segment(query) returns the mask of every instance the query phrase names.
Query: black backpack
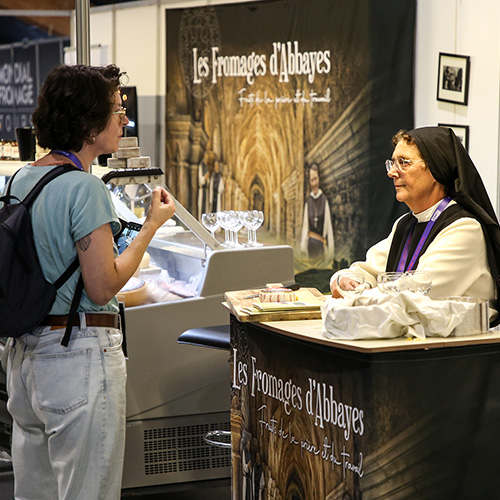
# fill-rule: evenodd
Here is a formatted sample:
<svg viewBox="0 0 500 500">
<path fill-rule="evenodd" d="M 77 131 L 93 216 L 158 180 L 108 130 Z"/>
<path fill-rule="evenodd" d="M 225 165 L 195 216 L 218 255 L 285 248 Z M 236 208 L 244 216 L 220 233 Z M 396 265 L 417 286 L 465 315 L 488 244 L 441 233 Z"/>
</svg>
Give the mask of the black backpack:
<svg viewBox="0 0 500 500">
<path fill-rule="evenodd" d="M 35 185 L 22 202 L 10 193 L 13 177 L 11 178 L 6 195 L 0 198 L 4 204 L 0 210 L 0 337 L 18 337 L 40 325 L 50 310 L 55 299 L 57 291 L 79 267 L 78 257 L 73 261 L 65 272 L 52 284 L 47 281 L 42 272 L 34 241 L 30 212 L 31 205 L 44 186 L 58 176 L 70 171 L 80 171 L 73 166 L 68 164 L 53 168 Z M 83 288 L 83 280 L 81 276 L 71 306 L 70 319 L 74 319 Z M 73 322 L 69 320 L 62 344 L 67 346 Z M 17 199 L 16 203 L 10 202 Z"/>
</svg>

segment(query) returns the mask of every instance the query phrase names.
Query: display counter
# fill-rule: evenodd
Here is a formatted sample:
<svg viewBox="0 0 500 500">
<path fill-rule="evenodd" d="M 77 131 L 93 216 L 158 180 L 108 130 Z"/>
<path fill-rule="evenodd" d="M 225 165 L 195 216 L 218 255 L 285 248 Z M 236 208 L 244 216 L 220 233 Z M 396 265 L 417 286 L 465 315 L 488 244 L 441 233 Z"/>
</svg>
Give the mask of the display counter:
<svg viewBox="0 0 500 500">
<path fill-rule="evenodd" d="M 211 447 L 203 440 L 206 433 L 215 429 L 230 430 L 230 404 L 228 380 L 228 353 L 220 350 L 195 348 L 178 344 L 177 339 L 182 332 L 195 328 L 230 324 L 227 313 L 221 304 L 225 291 L 264 286 L 269 282 L 294 282 L 293 249 L 286 245 L 267 245 L 253 248 L 247 247 L 225 248 L 176 200 L 176 215 L 158 230 L 147 251 L 151 260 L 139 270 L 137 278 L 145 283 L 147 294 L 141 303 L 125 308 L 128 355 L 127 368 L 127 428 L 123 488 L 137 488 L 162 484 L 228 477 L 231 473 L 231 451 Z M 163 184 L 163 172 L 159 169 L 140 169 L 113 171 L 104 167 L 93 167 L 93 174 L 102 178 L 111 191 L 117 212 L 122 219 L 141 222 L 147 210 L 153 187 Z M 0 407 L 0 426 L 9 432 L 10 418 L 6 412 L 2 413 L 3 403 Z M 4 183 L 18 167 L 9 161 L 0 179 Z"/>
<path fill-rule="evenodd" d="M 268 322 L 262 323 L 241 322 L 231 316 L 231 383 L 232 391 L 231 420 L 233 467 L 233 499 L 257 498 L 334 500 L 383 499 L 469 500 L 473 498 L 498 498 L 499 487 L 496 473 L 500 465 L 500 333 L 494 330 L 486 334 L 456 338 L 430 338 L 424 341 L 401 338 L 393 340 L 346 341 L 325 339 L 321 331 L 321 320 Z"/>
</svg>

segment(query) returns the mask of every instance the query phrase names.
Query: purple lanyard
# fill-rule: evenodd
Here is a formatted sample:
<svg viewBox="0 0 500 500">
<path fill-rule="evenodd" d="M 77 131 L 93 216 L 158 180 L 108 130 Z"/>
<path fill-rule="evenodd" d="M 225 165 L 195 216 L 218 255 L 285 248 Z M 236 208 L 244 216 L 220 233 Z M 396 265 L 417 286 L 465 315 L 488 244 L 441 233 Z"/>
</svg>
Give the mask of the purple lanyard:
<svg viewBox="0 0 500 500">
<path fill-rule="evenodd" d="M 58 154 L 64 156 L 72 161 L 78 169 L 83 171 L 84 169 L 81 162 L 78 157 L 74 154 L 70 152 L 61 150 L 53 150 L 52 149 L 51 154 Z"/>
<path fill-rule="evenodd" d="M 416 222 L 412 227 L 408 236 L 397 268 L 397 272 L 403 272 L 412 270 L 418 258 L 428 236 L 435 222 L 451 201 L 451 197 L 446 197 L 441 200 L 441 202 L 433 213 L 431 219 L 427 222 L 426 226 L 408 266 L 405 265 L 408 257 L 410 244 Z"/>
</svg>

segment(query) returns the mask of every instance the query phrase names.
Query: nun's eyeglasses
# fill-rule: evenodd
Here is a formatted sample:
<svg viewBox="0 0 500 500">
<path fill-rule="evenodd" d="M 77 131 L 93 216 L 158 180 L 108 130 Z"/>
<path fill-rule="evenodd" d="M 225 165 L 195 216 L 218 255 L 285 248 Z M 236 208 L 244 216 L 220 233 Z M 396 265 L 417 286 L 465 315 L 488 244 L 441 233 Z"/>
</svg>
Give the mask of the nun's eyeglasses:
<svg viewBox="0 0 500 500">
<path fill-rule="evenodd" d="M 387 173 L 394 167 L 395 167 L 398 172 L 403 172 L 406 168 L 414 163 L 424 160 L 420 159 L 415 160 L 403 158 L 397 157 L 399 158 L 393 159 L 395 160 L 391 159 L 386 160 L 385 165 Z"/>
</svg>

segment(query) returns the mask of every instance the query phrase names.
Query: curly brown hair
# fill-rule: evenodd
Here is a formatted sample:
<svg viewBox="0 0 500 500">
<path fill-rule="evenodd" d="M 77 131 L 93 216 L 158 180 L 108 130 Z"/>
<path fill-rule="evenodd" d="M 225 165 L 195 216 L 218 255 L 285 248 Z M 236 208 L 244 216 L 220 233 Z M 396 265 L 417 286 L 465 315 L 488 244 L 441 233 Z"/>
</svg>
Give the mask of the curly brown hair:
<svg viewBox="0 0 500 500">
<path fill-rule="evenodd" d="M 81 65 L 58 65 L 48 75 L 42 87 L 38 97 L 38 105 L 33 114 L 32 119 L 39 145 L 44 148 L 77 151 L 81 150 L 85 142 L 91 142 L 90 137 L 103 131 L 106 127 L 111 116 L 115 100 L 115 93 L 121 86 L 120 80 L 123 74 L 117 66 L 96 67 Z"/>
<path fill-rule="evenodd" d="M 418 148 L 417 144 L 414 138 L 410 135 L 408 131 L 401 129 L 393 136 L 392 141 L 393 146 L 395 146 L 402 140 L 408 144 L 409 145 L 417 146 L 417 148 Z"/>
</svg>

